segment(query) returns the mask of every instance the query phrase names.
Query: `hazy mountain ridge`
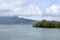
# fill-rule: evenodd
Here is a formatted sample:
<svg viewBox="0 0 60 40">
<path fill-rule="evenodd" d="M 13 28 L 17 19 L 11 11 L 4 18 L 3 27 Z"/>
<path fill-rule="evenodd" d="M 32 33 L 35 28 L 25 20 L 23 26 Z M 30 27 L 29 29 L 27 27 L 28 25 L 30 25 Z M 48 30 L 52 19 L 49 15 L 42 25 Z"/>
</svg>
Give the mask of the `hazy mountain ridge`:
<svg viewBox="0 0 60 40">
<path fill-rule="evenodd" d="M 37 21 L 29 19 L 21 18 L 20 18 L 16 16 L 9 17 L 5 16 L 1 16 L 3 17 L 0 17 L 0 24 L 31 24 Z"/>
</svg>

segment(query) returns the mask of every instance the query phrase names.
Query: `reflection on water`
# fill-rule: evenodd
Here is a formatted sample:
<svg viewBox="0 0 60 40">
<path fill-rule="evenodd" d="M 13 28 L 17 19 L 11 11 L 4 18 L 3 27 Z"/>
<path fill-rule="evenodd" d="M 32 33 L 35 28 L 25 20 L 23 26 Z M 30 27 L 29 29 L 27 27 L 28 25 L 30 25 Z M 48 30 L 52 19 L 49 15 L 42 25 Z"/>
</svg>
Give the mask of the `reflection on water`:
<svg viewBox="0 0 60 40">
<path fill-rule="evenodd" d="M 32 25 L 0 25 L 0 40 L 60 40 L 60 29 L 54 28 L 55 29 L 51 28 L 53 29 L 49 28 L 33 28 Z"/>
</svg>

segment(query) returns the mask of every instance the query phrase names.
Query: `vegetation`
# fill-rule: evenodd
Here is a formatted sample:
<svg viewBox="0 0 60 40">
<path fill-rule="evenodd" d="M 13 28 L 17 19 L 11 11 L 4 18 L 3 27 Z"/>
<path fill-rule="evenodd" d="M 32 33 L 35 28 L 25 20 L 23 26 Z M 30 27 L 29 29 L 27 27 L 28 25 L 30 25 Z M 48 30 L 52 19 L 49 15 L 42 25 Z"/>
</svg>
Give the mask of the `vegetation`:
<svg viewBox="0 0 60 40">
<path fill-rule="evenodd" d="M 34 24 L 33 23 L 33 27 L 37 27 L 38 29 L 38 27 L 47 28 L 60 28 L 60 22 L 56 21 L 49 21 L 43 20 L 40 22 L 38 22 Z"/>
</svg>

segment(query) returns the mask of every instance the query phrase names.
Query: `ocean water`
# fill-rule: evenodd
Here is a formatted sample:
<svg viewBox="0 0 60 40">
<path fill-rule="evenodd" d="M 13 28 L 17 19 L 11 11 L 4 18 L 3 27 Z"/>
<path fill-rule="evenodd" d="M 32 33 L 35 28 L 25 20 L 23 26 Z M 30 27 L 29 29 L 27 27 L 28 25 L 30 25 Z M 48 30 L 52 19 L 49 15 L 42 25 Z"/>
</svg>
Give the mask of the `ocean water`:
<svg viewBox="0 0 60 40">
<path fill-rule="evenodd" d="M 33 25 L 27 25 L 21 24 L 23 25 L 19 24 L 17 25 L 0 25 L 0 40 L 60 40 L 60 29 L 56 28 L 35 28 L 31 26 Z"/>
</svg>

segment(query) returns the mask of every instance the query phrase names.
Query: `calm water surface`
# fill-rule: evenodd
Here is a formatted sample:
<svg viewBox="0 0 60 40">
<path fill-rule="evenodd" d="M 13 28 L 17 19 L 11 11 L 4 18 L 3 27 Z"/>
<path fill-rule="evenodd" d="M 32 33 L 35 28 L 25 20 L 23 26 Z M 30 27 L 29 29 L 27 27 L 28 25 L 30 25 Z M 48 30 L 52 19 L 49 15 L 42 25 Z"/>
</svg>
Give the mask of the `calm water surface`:
<svg viewBox="0 0 60 40">
<path fill-rule="evenodd" d="M 0 40 L 60 40 L 60 29 L 56 28 L 33 28 L 32 25 L 0 25 Z"/>
</svg>

